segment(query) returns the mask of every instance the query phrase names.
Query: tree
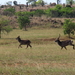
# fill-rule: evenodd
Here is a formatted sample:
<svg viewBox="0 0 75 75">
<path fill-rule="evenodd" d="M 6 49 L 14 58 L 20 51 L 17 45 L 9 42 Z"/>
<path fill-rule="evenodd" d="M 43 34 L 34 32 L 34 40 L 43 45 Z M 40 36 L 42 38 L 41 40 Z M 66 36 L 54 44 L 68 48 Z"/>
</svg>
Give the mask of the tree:
<svg viewBox="0 0 75 75">
<path fill-rule="evenodd" d="M 36 3 L 36 4 L 44 6 L 45 4 L 46 3 L 42 0 L 38 0 Z"/>
<path fill-rule="evenodd" d="M 72 5 L 74 2 L 75 4 L 74 0 L 66 0 L 66 4 L 68 4 Z"/>
<path fill-rule="evenodd" d="M 12 1 L 9 1 L 5 3 L 8 4 L 6 5 L 12 6 Z"/>
<path fill-rule="evenodd" d="M 25 0 L 28 1 L 30 4 L 30 2 L 34 2 L 38 0 Z"/>
<path fill-rule="evenodd" d="M 66 19 L 65 18 L 64 27 L 63 25 L 64 30 L 64 34 L 68 34 L 68 35 L 70 39 L 70 35 L 73 34 L 74 36 L 75 27 L 75 23 L 71 21 L 73 21 L 74 20 Z"/>
<path fill-rule="evenodd" d="M 3 12 L 3 15 L 10 16 L 14 15 L 15 13 L 15 9 L 11 7 L 7 9 L 6 8 Z"/>
<path fill-rule="evenodd" d="M 5 32 L 9 33 L 12 29 L 9 25 L 9 23 L 10 21 L 3 18 L 0 18 L 0 39 L 1 37 L 1 32 Z"/>
<path fill-rule="evenodd" d="M 61 0 L 57 0 L 57 4 L 60 4 Z"/>
<path fill-rule="evenodd" d="M 30 22 L 29 17 L 24 15 L 25 16 L 20 16 L 18 17 L 18 21 L 20 25 L 19 24 L 20 29 L 23 29 L 24 27 L 25 31 L 26 29 L 27 31 L 26 26 L 30 24 Z"/>
<path fill-rule="evenodd" d="M 13 1 L 13 4 L 17 6 L 17 4 L 18 6 L 17 1 Z"/>
</svg>

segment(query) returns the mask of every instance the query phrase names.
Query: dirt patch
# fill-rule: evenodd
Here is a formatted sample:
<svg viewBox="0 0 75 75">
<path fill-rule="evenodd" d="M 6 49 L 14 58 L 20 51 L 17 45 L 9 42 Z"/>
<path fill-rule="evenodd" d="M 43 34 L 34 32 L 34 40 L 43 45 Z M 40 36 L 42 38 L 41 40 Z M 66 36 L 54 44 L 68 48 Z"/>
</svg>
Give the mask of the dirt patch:
<svg viewBox="0 0 75 75">
<path fill-rule="evenodd" d="M 46 39 L 40 39 L 38 40 L 45 41 L 54 41 L 58 38 L 50 38 Z M 59 39 L 61 40 L 70 40 L 70 39 L 66 37 L 62 37 L 62 38 Z"/>
<path fill-rule="evenodd" d="M 52 38 L 48 39 L 41 39 L 39 40 L 46 41 L 55 41 L 56 38 Z"/>
<path fill-rule="evenodd" d="M 75 66 L 74 67 L 75 64 L 73 63 L 22 63 L 16 62 L 18 63 L 4 63 L 0 64 L 2 66 L 8 66 L 12 67 L 25 66 L 35 67 L 40 66 L 38 67 L 45 66 L 58 67 L 69 67 L 74 68 Z"/>
</svg>

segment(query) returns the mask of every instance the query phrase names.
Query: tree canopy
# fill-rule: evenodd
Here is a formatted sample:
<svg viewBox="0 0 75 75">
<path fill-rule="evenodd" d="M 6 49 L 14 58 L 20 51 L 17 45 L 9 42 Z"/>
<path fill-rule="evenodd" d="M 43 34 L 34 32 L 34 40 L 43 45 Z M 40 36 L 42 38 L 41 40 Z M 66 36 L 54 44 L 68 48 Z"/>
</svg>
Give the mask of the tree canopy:
<svg viewBox="0 0 75 75">
<path fill-rule="evenodd" d="M 75 23 L 71 21 L 73 21 L 74 20 L 66 19 L 65 18 L 64 27 L 63 25 L 64 30 L 64 34 L 68 34 L 69 38 L 72 33 L 74 36 L 75 27 Z"/>
<path fill-rule="evenodd" d="M 1 32 L 5 32 L 9 33 L 12 29 L 10 25 L 9 24 L 10 21 L 3 18 L 0 18 L 0 39 L 1 37 Z"/>
<path fill-rule="evenodd" d="M 26 27 L 28 24 L 29 26 L 30 21 L 28 16 L 19 16 L 18 19 L 20 29 L 21 29 L 25 28 L 23 29 L 27 30 Z"/>
</svg>

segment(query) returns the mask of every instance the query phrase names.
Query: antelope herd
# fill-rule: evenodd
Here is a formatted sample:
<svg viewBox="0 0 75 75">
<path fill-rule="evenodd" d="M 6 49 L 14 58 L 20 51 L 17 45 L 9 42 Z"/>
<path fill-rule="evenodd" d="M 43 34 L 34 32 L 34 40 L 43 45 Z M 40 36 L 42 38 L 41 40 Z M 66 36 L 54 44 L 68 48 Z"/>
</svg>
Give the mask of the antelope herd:
<svg viewBox="0 0 75 75">
<path fill-rule="evenodd" d="M 74 48 L 74 46 L 73 41 L 70 40 L 60 41 L 59 37 L 60 38 L 60 34 L 59 36 L 55 41 L 55 42 L 59 43 L 58 44 L 61 48 L 61 49 L 65 48 L 67 50 L 66 46 L 70 45 L 73 46 L 73 50 Z M 20 44 L 18 47 L 18 48 L 21 47 L 22 48 L 21 44 L 22 45 L 27 45 L 26 49 L 27 48 L 28 48 L 29 45 L 31 49 L 33 47 L 30 45 L 31 41 L 29 40 L 21 40 L 20 36 L 19 36 L 16 38 Z"/>
</svg>

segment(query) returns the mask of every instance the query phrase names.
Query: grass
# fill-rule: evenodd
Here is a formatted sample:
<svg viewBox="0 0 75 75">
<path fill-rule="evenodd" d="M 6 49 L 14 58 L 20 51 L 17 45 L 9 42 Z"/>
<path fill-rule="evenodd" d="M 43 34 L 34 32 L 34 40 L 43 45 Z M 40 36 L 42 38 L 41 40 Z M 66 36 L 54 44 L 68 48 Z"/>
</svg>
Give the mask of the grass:
<svg viewBox="0 0 75 75">
<path fill-rule="evenodd" d="M 71 46 L 68 46 L 67 48 L 68 50 L 63 49 L 62 51 L 60 48 L 54 41 L 58 36 L 60 33 L 61 35 L 60 40 L 63 37 L 65 40 L 65 37 L 63 33 L 63 29 L 62 28 L 60 29 L 39 29 L 41 30 L 37 29 L 30 29 L 27 31 L 17 30 L 19 29 L 15 30 L 14 30 L 7 35 L 3 34 L 2 35 L 2 39 L 0 39 L 0 75 L 75 75 L 75 50 L 73 50 Z M 31 44 L 33 48 L 30 48 L 26 49 L 26 46 L 21 46 L 24 48 L 19 48 L 18 50 L 18 46 L 19 44 L 15 38 L 19 35 L 20 35 L 22 39 L 30 39 L 32 43 Z M 75 40 L 73 40 L 74 41 L 75 43 Z"/>
</svg>

